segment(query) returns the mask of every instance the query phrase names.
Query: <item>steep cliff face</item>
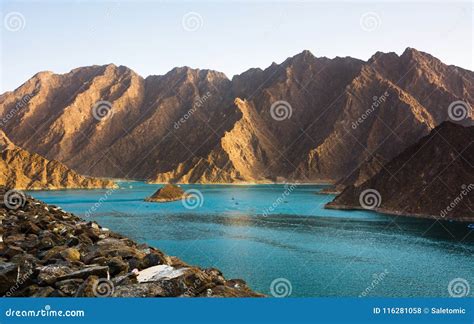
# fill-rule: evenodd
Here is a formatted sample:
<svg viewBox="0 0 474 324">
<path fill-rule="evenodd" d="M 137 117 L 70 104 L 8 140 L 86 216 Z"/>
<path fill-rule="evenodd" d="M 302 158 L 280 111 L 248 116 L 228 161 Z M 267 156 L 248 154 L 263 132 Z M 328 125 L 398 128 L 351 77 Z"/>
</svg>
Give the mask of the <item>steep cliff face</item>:
<svg viewBox="0 0 474 324">
<path fill-rule="evenodd" d="M 388 163 L 377 173 L 362 184 L 349 186 L 329 204 L 327 208 L 348 209 L 372 209 L 383 212 L 404 215 L 410 214 L 415 216 L 472 221 L 474 217 L 474 164 L 474 126 L 467 127 L 449 122 L 445 122 L 434 129 L 417 143 L 409 147 Z"/>
<path fill-rule="evenodd" d="M 8 188 L 23 189 L 54 189 L 77 188 L 112 188 L 116 186 L 112 181 L 86 177 L 82 176 L 71 170 L 59 162 L 55 161 L 49 161 L 37 154 L 28 152 L 22 149 L 17 147 L 0 131 L 0 186 L 4 186 Z"/>
<path fill-rule="evenodd" d="M 155 182 L 242 182 L 295 181 L 308 182 L 345 180 L 346 185 L 352 183 L 349 179 L 360 182 L 375 174 L 385 162 L 390 160 L 449 117 L 448 108 L 453 101 L 461 100 L 472 106 L 474 99 L 474 73 L 454 66 L 448 66 L 428 54 L 409 48 L 401 55 L 390 53 L 377 53 L 367 62 L 348 57 L 317 58 L 307 50 L 278 64 L 274 63 L 266 69 L 251 69 L 230 80 L 220 72 L 177 67 L 165 75 L 143 78 L 126 67 L 111 65 L 79 68 L 61 76 L 47 72 L 39 73 L 16 90 L 0 96 L 0 115 L 3 119 L 2 128 L 11 139 L 21 147 L 59 161 L 85 175 L 145 179 Z M 366 161 L 372 161 L 359 176 L 353 174 Z M 472 119 L 472 114 L 461 121 L 467 125 Z"/>
</svg>

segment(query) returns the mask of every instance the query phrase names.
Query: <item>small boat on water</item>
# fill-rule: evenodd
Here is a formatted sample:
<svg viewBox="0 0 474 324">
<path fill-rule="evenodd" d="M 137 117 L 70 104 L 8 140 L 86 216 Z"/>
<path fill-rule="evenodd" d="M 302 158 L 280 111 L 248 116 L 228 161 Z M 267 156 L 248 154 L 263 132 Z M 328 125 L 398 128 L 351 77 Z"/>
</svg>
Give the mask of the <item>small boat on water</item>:
<svg viewBox="0 0 474 324">
<path fill-rule="evenodd" d="M 474 223 L 470 224 L 467 226 L 469 229 L 474 229 Z"/>
</svg>

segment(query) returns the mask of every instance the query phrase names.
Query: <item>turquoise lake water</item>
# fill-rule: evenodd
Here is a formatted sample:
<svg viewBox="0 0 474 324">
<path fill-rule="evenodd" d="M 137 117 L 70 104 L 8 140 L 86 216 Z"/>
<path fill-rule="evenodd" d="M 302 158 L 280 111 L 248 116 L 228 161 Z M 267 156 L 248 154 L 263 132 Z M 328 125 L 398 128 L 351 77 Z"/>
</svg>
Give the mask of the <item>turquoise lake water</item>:
<svg viewBox="0 0 474 324">
<path fill-rule="evenodd" d="M 450 223 L 390 216 L 371 212 L 326 210 L 322 207 L 335 196 L 315 194 L 325 186 L 309 185 L 288 186 L 278 185 L 233 186 L 229 185 L 182 185 L 183 189 L 199 190 L 186 206 L 182 201 L 166 203 L 147 203 L 142 200 L 161 186 L 137 182 L 119 182 L 121 188 L 113 191 L 101 190 L 29 191 L 34 197 L 55 205 L 86 219 L 95 220 L 103 226 L 136 240 L 156 247 L 168 254 L 177 256 L 188 263 L 205 267 L 215 267 L 221 270 L 227 278 L 242 278 L 256 291 L 271 294 L 271 286 L 275 279 L 285 278 L 291 287 L 291 296 L 388 296 L 399 297 L 422 296 L 449 296 L 448 285 L 455 278 L 465 279 L 474 287 L 474 235 L 466 224 Z"/>
</svg>

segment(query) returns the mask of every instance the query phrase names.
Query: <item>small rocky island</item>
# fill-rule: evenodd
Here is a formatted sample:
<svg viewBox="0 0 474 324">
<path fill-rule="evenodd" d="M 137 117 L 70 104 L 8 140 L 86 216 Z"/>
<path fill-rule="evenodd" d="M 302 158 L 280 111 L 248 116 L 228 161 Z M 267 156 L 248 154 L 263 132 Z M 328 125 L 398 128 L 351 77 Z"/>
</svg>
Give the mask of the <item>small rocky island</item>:
<svg viewBox="0 0 474 324">
<path fill-rule="evenodd" d="M 55 206 L 48 205 L 22 193 L 0 187 L 0 282 L 0 295 L 8 297 L 26 297 L 30 296 L 41 297 L 203 297 L 262 297 L 263 295 L 252 291 L 242 279 L 226 280 L 220 271 L 214 268 L 204 269 L 188 265 L 176 257 L 168 256 L 155 248 L 140 244 L 100 226 L 94 222 L 83 220 Z"/>
<path fill-rule="evenodd" d="M 186 194 L 183 190 L 182 188 L 177 185 L 173 184 L 166 184 L 166 185 L 157 190 L 153 195 L 145 199 L 145 201 L 150 202 L 168 202 L 180 200 L 184 198 L 185 198 Z"/>
</svg>

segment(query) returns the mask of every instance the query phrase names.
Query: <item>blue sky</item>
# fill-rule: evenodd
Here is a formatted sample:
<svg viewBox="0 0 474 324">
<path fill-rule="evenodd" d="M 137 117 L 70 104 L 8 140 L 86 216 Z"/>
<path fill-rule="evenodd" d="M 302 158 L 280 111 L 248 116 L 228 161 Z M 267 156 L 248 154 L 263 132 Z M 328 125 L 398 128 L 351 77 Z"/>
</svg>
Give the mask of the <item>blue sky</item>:
<svg viewBox="0 0 474 324">
<path fill-rule="evenodd" d="M 366 60 L 377 51 L 393 51 L 401 54 L 407 46 L 431 53 L 446 63 L 473 70 L 472 36 L 473 24 L 473 11 L 471 2 L 424 2 L 416 4 L 408 2 L 323 2 L 217 1 L 210 2 L 132 1 L 119 2 L 105 1 L 16 1 L 2 0 L 0 92 L 15 89 L 37 72 L 47 70 L 63 73 L 80 66 L 113 63 L 130 67 L 143 76 L 165 73 L 177 65 L 220 70 L 230 77 L 253 67 L 265 67 L 307 49 L 317 56 L 351 56 Z M 12 12 L 21 14 L 19 27 L 9 20 Z"/>
</svg>

